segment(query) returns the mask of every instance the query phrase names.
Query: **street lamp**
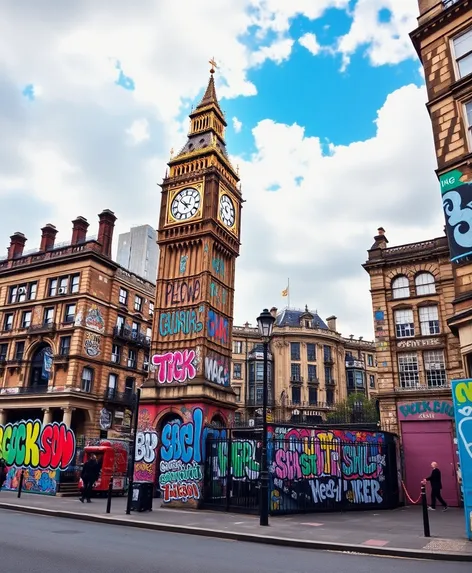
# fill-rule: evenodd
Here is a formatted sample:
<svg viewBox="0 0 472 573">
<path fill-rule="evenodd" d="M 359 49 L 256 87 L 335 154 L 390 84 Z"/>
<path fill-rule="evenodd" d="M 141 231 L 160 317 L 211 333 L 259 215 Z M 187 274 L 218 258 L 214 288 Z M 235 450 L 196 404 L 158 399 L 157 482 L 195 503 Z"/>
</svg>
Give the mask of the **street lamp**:
<svg viewBox="0 0 472 573">
<path fill-rule="evenodd" d="M 260 489 L 261 493 L 260 504 L 260 526 L 268 526 L 269 510 L 269 482 L 267 452 L 267 413 L 268 391 L 268 347 L 273 328 L 275 317 L 265 308 L 257 319 L 259 332 L 263 340 L 263 414 L 261 463 L 260 478 Z"/>
<path fill-rule="evenodd" d="M 138 425 L 139 411 L 141 394 L 141 390 L 142 389 L 138 388 L 134 397 L 134 404 L 135 406 L 133 424 L 133 442 L 131 454 L 131 458 L 130 465 L 128 469 L 128 490 L 127 495 L 126 514 L 130 515 L 131 511 L 132 499 L 133 494 L 134 474 L 134 470 L 136 455 L 137 441 Z"/>
</svg>

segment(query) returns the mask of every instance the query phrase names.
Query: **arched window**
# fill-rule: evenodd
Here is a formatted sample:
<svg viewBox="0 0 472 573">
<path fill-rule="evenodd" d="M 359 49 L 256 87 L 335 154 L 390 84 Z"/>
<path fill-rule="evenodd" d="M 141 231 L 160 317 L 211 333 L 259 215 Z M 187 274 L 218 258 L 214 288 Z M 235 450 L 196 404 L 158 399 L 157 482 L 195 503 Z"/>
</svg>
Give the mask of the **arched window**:
<svg viewBox="0 0 472 573">
<path fill-rule="evenodd" d="M 416 294 L 419 295 L 436 294 L 435 280 L 434 276 L 428 272 L 423 272 L 418 274 L 415 278 Z"/>
<path fill-rule="evenodd" d="M 81 386 L 81 390 L 84 392 L 90 393 L 92 390 L 93 381 L 94 377 L 94 371 L 92 368 L 88 367 L 84 367 L 82 373 Z"/>
<path fill-rule="evenodd" d="M 392 287 L 392 294 L 394 299 L 405 298 L 410 297 L 409 282 L 408 278 L 404 275 L 400 275 L 395 278 L 392 282 L 391 289 Z"/>
<path fill-rule="evenodd" d="M 49 345 L 44 343 L 37 348 L 32 356 L 31 363 L 30 385 L 33 387 L 47 387 L 51 376 L 52 376 L 52 351 Z"/>
</svg>

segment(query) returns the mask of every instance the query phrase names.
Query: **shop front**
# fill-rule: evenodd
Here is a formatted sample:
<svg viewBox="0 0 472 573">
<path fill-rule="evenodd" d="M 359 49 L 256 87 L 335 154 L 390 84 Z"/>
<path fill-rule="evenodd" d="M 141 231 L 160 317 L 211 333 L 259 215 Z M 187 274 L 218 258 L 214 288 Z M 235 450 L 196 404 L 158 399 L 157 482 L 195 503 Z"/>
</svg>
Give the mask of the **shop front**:
<svg viewBox="0 0 472 573">
<path fill-rule="evenodd" d="M 431 473 L 431 462 L 436 461 L 442 474 L 442 496 L 450 506 L 458 506 L 460 502 L 456 469 L 457 464 L 454 441 L 454 411 L 452 401 L 448 399 L 426 399 L 398 403 L 398 418 L 402 442 L 405 479 L 405 484 L 410 496 L 416 499 L 419 495 L 421 481 Z"/>
</svg>

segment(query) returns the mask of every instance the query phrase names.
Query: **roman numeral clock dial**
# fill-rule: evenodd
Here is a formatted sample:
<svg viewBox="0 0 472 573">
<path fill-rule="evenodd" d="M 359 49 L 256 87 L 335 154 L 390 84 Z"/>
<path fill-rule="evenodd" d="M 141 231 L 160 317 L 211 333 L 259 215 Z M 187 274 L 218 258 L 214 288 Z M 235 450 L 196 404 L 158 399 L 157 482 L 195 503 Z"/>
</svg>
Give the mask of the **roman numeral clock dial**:
<svg viewBox="0 0 472 573">
<path fill-rule="evenodd" d="M 174 198 L 171 205 L 171 213 L 173 218 L 178 221 L 185 221 L 190 219 L 196 215 L 200 208 L 201 202 L 201 193 L 196 189 L 191 187 L 180 190 Z"/>
<path fill-rule="evenodd" d="M 221 219 L 226 226 L 233 229 L 235 222 L 235 210 L 233 202 L 229 196 L 224 193 L 220 198 L 220 215 Z"/>
</svg>

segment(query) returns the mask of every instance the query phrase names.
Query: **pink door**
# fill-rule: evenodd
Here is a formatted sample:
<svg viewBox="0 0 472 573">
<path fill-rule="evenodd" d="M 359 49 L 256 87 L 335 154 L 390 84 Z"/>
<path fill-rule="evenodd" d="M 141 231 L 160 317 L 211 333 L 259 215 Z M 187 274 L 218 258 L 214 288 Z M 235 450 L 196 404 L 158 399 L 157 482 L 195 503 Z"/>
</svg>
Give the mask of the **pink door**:
<svg viewBox="0 0 472 573">
<path fill-rule="evenodd" d="M 402 435 L 405 469 L 405 485 L 411 497 L 416 500 L 420 494 L 420 482 L 431 473 L 431 462 L 436 460 L 442 475 L 442 495 L 447 504 L 454 506 L 459 505 L 452 430 L 452 424 L 448 421 L 412 421 L 402 423 Z M 428 484 L 427 489 L 429 503 L 430 497 L 430 489 Z"/>
</svg>

